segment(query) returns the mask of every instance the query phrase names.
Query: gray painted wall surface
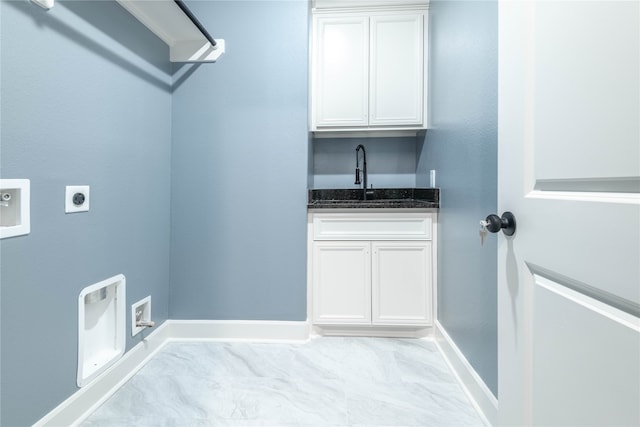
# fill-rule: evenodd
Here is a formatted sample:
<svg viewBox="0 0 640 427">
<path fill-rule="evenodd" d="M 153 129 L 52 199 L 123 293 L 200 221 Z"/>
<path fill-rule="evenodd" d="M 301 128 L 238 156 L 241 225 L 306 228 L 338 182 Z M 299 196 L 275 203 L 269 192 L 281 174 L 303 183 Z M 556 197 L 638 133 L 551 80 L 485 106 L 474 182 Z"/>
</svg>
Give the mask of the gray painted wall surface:
<svg viewBox="0 0 640 427">
<path fill-rule="evenodd" d="M 1 426 L 29 426 L 76 391 L 78 310 L 76 301 L 82 288 L 120 273 L 127 277 L 127 313 L 131 303 L 152 294 L 154 320 L 161 324 L 168 316 L 171 75 L 168 60 L 168 48 L 115 2 L 57 1 L 55 7 L 47 12 L 28 1 L 1 1 L 1 178 L 29 178 L 31 182 L 31 235 L 0 240 L 1 260 Z M 65 185 L 91 185 L 91 209 L 89 213 L 64 214 Z M 141 340 L 127 336 L 127 349 Z"/>
<path fill-rule="evenodd" d="M 190 7 L 213 34 L 227 39 L 228 51 L 217 64 L 168 66 L 168 48 L 114 2 L 59 1 L 49 13 L 25 1 L 0 4 L 2 24 L 1 177 L 32 179 L 32 233 L 28 236 L 0 240 L 1 376 L 0 425 L 30 425 L 74 392 L 77 361 L 77 295 L 83 287 L 119 273 L 127 275 L 127 306 L 151 293 L 154 318 L 160 324 L 165 318 L 302 320 L 306 318 L 306 189 L 309 182 L 319 188 L 352 186 L 357 140 L 310 141 L 307 129 L 308 4 L 303 0 L 285 2 L 247 1 L 188 2 Z M 432 126 L 425 140 L 365 141 L 374 187 L 428 186 L 428 169 L 437 169 L 443 199 L 440 220 L 440 320 L 488 385 L 496 392 L 495 237 L 480 248 L 477 221 L 495 210 L 497 10 L 494 2 L 432 2 L 431 90 Z M 91 212 L 65 216 L 63 206 L 64 185 L 91 184 Z M 128 350 L 140 340 L 127 337 Z M 123 201 L 122 193 L 137 196 Z"/>
<path fill-rule="evenodd" d="M 416 137 L 397 137 L 393 138 L 333 138 L 329 139 L 319 138 L 313 140 L 313 158 L 312 169 L 313 181 L 311 187 L 320 189 L 327 188 L 359 188 L 355 185 L 356 149 L 358 144 L 364 144 L 367 156 L 368 183 L 373 184 L 374 188 L 411 188 L 416 186 L 416 165 L 417 161 L 416 146 Z M 360 153 L 360 167 L 362 167 L 362 153 Z"/>
<path fill-rule="evenodd" d="M 497 395 L 497 240 L 495 235 L 487 236 L 484 246 L 480 246 L 479 221 L 491 213 L 496 213 L 497 199 L 497 43 L 498 21 L 497 2 L 481 1 L 435 1 L 430 2 L 430 102 L 431 122 L 418 161 L 418 185 L 428 185 L 430 169 L 437 169 L 437 184 L 442 190 L 439 220 L 438 319 L 493 393 Z"/>
<path fill-rule="evenodd" d="M 213 36 L 225 38 L 228 52 L 215 64 L 180 67 L 176 75 L 188 75 L 188 79 L 177 78 L 173 93 L 172 150 L 172 221 L 170 317 L 178 319 L 237 319 L 306 320 L 306 196 L 308 172 L 308 2 L 300 1 L 240 1 L 190 2 L 189 7 Z"/>
</svg>

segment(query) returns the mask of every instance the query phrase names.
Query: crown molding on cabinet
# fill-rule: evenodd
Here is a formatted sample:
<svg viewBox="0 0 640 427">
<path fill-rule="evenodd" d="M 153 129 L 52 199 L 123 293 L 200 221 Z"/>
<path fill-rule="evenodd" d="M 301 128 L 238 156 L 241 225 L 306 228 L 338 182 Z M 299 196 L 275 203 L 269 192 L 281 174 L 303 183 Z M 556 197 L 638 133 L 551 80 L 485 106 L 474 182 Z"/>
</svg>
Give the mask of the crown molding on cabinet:
<svg viewBox="0 0 640 427">
<path fill-rule="evenodd" d="M 421 9 L 428 8 L 429 4 L 429 0 L 312 0 L 312 8 L 316 11 L 331 10 L 368 9 L 391 9 L 402 8 Z"/>
</svg>

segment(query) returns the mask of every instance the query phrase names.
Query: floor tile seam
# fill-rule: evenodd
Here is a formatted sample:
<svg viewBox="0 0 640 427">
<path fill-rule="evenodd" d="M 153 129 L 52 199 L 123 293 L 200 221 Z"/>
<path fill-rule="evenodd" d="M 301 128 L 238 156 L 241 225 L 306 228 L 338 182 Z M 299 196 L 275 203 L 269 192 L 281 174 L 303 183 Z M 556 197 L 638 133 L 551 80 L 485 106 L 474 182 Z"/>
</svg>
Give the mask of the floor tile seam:
<svg viewBox="0 0 640 427">
<path fill-rule="evenodd" d="M 159 422 L 163 421 L 168 422 L 176 421 L 187 422 L 198 422 L 202 421 L 214 423 L 213 426 L 218 425 L 221 421 L 225 427 L 231 423 L 239 423 L 242 425 L 254 425 L 262 427 L 270 426 L 303 427 L 350 427 L 350 424 L 345 424 L 307 423 L 301 423 L 293 421 L 287 421 L 283 422 L 275 420 L 273 421 L 261 419 L 256 419 L 246 418 L 242 419 L 236 418 L 212 417 L 186 417 L 165 417 L 130 416 L 126 417 L 112 417 L 102 418 L 96 425 L 124 425 L 123 422 L 129 422 L 133 421 L 140 422 L 148 421 Z M 82 426 L 89 427 L 97 423 L 90 421 Z M 126 425 L 132 425 L 128 423 Z"/>
<path fill-rule="evenodd" d="M 205 381 L 219 382 L 232 381 L 266 380 L 297 381 L 339 381 L 344 382 L 342 378 L 336 376 L 332 377 L 326 376 L 322 376 L 316 377 L 312 376 L 290 375 L 280 375 L 276 376 L 266 375 L 262 376 L 258 375 L 249 375 L 245 376 L 231 375 L 202 375 L 190 373 L 184 373 L 174 372 L 165 374 L 149 372 L 150 373 L 139 373 L 134 376 L 137 377 L 147 379 L 172 378 L 181 378 L 188 379 L 188 378 Z"/>
<path fill-rule="evenodd" d="M 392 385 L 396 386 L 411 385 L 419 385 L 427 387 L 431 385 L 438 386 L 445 386 L 449 387 L 458 386 L 457 382 L 453 381 L 441 381 L 412 379 L 384 380 L 367 378 L 347 379 L 345 381 L 345 386 L 361 386 L 362 384 L 381 385 Z M 450 393 L 450 390 L 446 391 Z"/>
<path fill-rule="evenodd" d="M 393 382 L 373 378 L 369 379 L 356 378 L 352 379 L 331 377 L 325 377 L 294 375 L 260 376 L 253 375 L 249 376 L 229 376 L 225 375 L 218 377 L 208 377 L 208 379 L 218 382 L 223 381 L 252 381 L 256 380 L 263 381 L 276 380 L 283 381 L 333 381 L 341 383 L 341 392 L 343 396 L 346 420 L 348 426 L 353 426 L 349 411 L 347 383 L 357 384 L 361 388 L 363 383 L 372 382 L 386 384 L 392 383 L 403 384 L 420 384 L 426 387 L 435 383 L 445 385 L 456 385 L 456 381 L 450 382 L 438 382 L 430 381 L 426 383 L 423 381 L 412 381 L 402 380 Z M 400 371 L 395 354 L 398 350 L 390 352 L 397 369 L 394 371 Z M 194 378 L 201 379 L 202 375 L 193 374 L 191 375 L 180 375 L 186 378 Z M 145 376 L 148 377 L 157 378 L 157 375 L 150 373 Z M 217 420 L 237 420 L 235 419 L 218 417 Z M 258 422 L 265 421 L 261 418 L 255 418 L 254 420 Z M 175 377 L 176 373 L 167 374 L 168 377 Z M 446 369 L 446 374 L 451 375 L 450 369 Z M 215 357 L 211 359 L 211 363 L 215 363 L 216 359 Z M 393 425 L 385 425 L 385 427 L 400 427 Z M 336 354 L 346 354 L 337 351 Z M 442 405 L 437 405 L 443 410 Z M 347 351 L 346 356 L 350 356 Z M 322 427 L 327 427 L 325 423 Z M 311 426 L 316 424 L 308 424 Z M 373 426 L 378 424 L 370 424 Z M 268 419 L 267 423 L 271 422 Z M 297 426 L 300 425 L 293 423 Z"/>
<path fill-rule="evenodd" d="M 431 385 L 438 386 L 458 386 L 457 382 L 454 380 L 448 381 L 450 380 L 440 380 L 411 378 L 410 376 L 405 376 L 401 381 L 402 383 L 411 384 L 418 384 L 427 386 Z"/>
<path fill-rule="evenodd" d="M 434 393 L 430 390 L 427 390 L 430 399 L 437 407 L 439 409 L 446 413 L 456 412 L 454 413 L 458 414 L 461 410 L 465 416 L 478 417 L 477 413 L 468 400 L 467 396 L 461 391 L 460 397 L 463 404 L 462 408 L 456 405 L 454 410 L 447 408 L 445 405 L 447 401 L 451 401 L 451 399 L 444 402 L 437 398 L 440 397 L 444 397 L 443 395 Z M 451 396 L 450 392 L 447 396 Z"/>
</svg>

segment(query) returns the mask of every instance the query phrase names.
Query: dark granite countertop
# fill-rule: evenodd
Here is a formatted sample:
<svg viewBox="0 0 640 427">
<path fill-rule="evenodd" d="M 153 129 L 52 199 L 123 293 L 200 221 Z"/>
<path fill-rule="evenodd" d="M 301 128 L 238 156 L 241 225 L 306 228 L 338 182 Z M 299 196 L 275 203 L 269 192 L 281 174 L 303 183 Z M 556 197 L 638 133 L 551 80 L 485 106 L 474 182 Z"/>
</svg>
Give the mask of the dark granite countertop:
<svg viewBox="0 0 640 427">
<path fill-rule="evenodd" d="M 367 195 L 367 200 L 364 200 L 364 194 L 362 189 L 313 189 L 308 191 L 308 203 L 307 207 L 310 209 L 324 209 L 383 208 L 408 208 L 412 209 L 421 208 L 439 208 L 439 189 L 435 188 L 405 188 L 383 189 L 370 189 Z"/>
</svg>

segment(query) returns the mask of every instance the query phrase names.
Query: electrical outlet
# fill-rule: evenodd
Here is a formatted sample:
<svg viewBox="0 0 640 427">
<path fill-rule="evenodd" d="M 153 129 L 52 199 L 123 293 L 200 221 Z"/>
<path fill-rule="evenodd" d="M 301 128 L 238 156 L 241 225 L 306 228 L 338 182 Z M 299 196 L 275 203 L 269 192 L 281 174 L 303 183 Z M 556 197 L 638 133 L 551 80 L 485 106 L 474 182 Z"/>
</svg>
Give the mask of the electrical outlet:
<svg viewBox="0 0 640 427">
<path fill-rule="evenodd" d="M 65 213 L 85 212 L 89 211 L 90 203 L 90 187 L 87 185 L 83 186 L 66 186 L 65 197 Z"/>
</svg>

